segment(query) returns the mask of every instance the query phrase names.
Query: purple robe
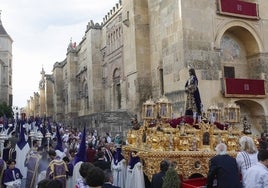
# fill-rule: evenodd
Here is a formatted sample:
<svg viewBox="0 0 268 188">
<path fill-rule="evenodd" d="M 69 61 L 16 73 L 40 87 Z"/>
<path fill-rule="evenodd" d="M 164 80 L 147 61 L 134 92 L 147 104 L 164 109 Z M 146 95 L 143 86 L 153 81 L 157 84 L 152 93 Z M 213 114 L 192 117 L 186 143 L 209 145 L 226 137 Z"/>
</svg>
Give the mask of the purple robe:
<svg viewBox="0 0 268 188">
<path fill-rule="evenodd" d="M 67 176 L 68 174 L 68 178 L 73 176 L 73 172 L 74 166 L 70 161 L 67 165 L 68 171 Z"/>
<path fill-rule="evenodd" d="M 4 172 L 3 177 L 3 183 L 5 183 L 17 180 L 18 179 L 22 179 L 23 176 L 22 175 L 19 169 L 17 168 L 11 169 L 7 168 Z M 13 175 L 12 171 L 14 171 L 15 177 Z"/>
<path fill-rule="evenodd" d="M 0 177 L 3 177 L 4 171 L 6 167 L 6 164 L 4 160 L 2 159 L 0 159 Z M 1 188 L 5 187 L 2 185 L 2 181 L 0 184 L 0 188 Z"/>
<path fill-rule="evenodd" d="M 46 178 L 49 179 L 56 179 L 62 182 L 64 188 L 65 186 L 66 188 L 66 182 L 68 169 L 66 163 L 61 159 L 57 157 L 55 159 L 50 162 L 46 172 Z"/>
<path fill-rule="evenodd" d="M 30 156 L 27 161 L 26 159 L 25 165 L 27 168 L 26 186 L 28 188 L 34 188 L 36 187 L 36 183 L 38 174 L 38 168 L 40 163 L 39 163 L 41 156 L 36 152 L 34 152 L 34 153 L 30 155 Z"/>
</svg>

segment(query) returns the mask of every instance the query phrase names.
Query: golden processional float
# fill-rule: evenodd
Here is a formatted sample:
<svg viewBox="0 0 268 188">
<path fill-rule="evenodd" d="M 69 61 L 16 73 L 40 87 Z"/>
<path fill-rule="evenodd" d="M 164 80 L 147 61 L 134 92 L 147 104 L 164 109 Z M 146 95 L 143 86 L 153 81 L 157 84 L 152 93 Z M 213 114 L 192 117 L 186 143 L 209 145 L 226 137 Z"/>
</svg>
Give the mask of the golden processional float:
<svg viewBox="0 0 268 188">
<path fill-rule="evenodd" d="M 198 122 L 194 124 L 193 122 L 193 118 L 184 116 L 174 119 L 171 118 L 172 114 L 172 104 L 164 97 L 155 102 L 151 99 L 148 100 L 143 104 L 142 111 L 143 126 L 139 126 L 136 119 L 132 129 L 127 132 L 127 144 L 122 149 L 127 160 L 128 160 L 131 152 L 136 151 L 141 159 L 144 163 L 144 172 L 151 180 L 152 174 L 159 172 L 159 164 L 164 159 L 177 163 L 177 171 L 185 180 L 191 177 L 200 176 L 207 177 L 209 159 L 215 155 L 215 148 L 218 143 L 222 142 L 226 144 L 228 148 L 228 153 L 232 156 L 236 156 L 237 151 L 239 151 L 239 146 L 238 141 L 242 134 L 245 134 L 242 131 L 235 128 L 234 124 L 239 123 L 240 117 L 240 107 L 235 104 L 230 104 L 224 107 L 223 111 L 215 105 L 210 107 L 207 111 L 206 116 L 202 115 L 202 118 L 198 118 Z M 225 124 L 218 123 L 224 118 Z"/>
</svg>

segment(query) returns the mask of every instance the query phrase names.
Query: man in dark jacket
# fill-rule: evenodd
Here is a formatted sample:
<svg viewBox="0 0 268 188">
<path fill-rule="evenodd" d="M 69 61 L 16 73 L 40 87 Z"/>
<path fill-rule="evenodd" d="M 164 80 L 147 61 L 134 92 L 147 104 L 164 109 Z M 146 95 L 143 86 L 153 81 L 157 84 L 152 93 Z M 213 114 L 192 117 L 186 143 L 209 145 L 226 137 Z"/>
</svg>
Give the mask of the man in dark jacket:
<svg viewBox="0 0 268 188">
<path fill-rule="evenodd" d="M 213 188 L 211 187 L 215 186 L 218 188 L 242 188 L 242 185 L 240 181 L 240 178 L 237 165 L 235 158 L 234 158 L 227 154 L 227 146 L 223 143 L 221 143 L 216 146 L 216 151 L 217 155 L 214 157 L 210 159 L 209 170 L 207 178 L 207 188 Z"/>
<path fill-rule="evenodd" d="M 102 187 L 103 188 L 121 188 L 117 186 L 114 186 L 113 183 L 113 175 L 111 170 L 110 169 L 106 169 L 105 171 L 104 169 L 104 177 L 105 175 L 104 181 L 105 181 Z"/>
<path fill-rule="evenodd" d="M 167 160 L 163 160 L 162 162 L 161 160 L 160 167 L 160 172 L 156 174 L 153 175 L 151 184 L 151 188 L 162 188 L 163 183 L 163 179 L 165 175 L 167 170 L 168 170 L 169 166 L 169 162 Z"/>
<path fill-rule="evenodd" d="M 103 170 L 107 169 L 111 169 L 111 165 L 110 162 L 106 161 L 105 162 L 104 153 L 103 151 L 99 151 L 97 154 L 98 159 L 97 157 L 97 159 L 93 164 L 97 167 L 101 168 Z"/>
</svg>

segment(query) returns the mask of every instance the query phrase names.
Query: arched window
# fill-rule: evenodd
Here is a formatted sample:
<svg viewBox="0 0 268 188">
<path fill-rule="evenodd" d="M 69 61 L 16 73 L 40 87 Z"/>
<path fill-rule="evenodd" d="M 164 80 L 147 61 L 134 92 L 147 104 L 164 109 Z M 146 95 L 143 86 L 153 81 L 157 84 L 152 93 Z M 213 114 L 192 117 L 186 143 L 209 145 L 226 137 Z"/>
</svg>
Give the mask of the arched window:
<svg viewBox="0 0 268 188">
<path fill-rule="evenodd" d="M 120 71 L 117 67 L 117 69 L 115 69 L 113 75 L 114 91 L 114 104 L 116 104 L 116 106 L 119 110 L 121 107 L 121 92 L 120 77 Z"/>
</svg>

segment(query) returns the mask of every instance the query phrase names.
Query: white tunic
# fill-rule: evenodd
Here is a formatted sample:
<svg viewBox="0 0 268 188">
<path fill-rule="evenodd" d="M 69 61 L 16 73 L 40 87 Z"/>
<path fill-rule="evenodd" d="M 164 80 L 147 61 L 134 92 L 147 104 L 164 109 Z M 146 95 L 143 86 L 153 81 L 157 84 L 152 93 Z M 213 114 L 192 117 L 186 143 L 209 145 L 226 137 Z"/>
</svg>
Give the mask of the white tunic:
<svg viewBox="0 0 268 188">
<path fill-rule="evenodd" d="M 244 177 L 245 187 L 246 188 L 267 188 L 268 186 L 268 171 L 267 167 L 262 164 L 263 163 L 258 162 L 257 164 L 249 168 L 246 172 Z"/>
<path fill-rule="evenodd" d="M 114 160 L 113 158 L 111 164 L 111 168 L 113 175 L 113 185 L 117 186 L 121 188 L 125 188 L 126 172 L 127 169 L 126 165 L 126 161 L 127 160 L 123 159 L 119 162 L 118 161 L 117 165 L 114 164 Z"/>
<path fill-rule="evenodd" d="M 133 169 L 130 169 L 129 165 L 127 168 L 127 171 L 126 186 L 124 187 L 129 188 L 145 188 L 145 186 L 143 170 L 142 164 L 140 162 L 136 163 Z"/>
<path fill-rule="evenodd" d="M 239 170 L 242 176 L 243 186 L 245 186 L 243 179 L 243 177 L 244 177 L 247 170 L 247 169 L 256 164 L 257 164 L 258 161 L 257 156 L 258 152 L 251 154 L 248 153 L 244 151 L 243 152 L 239 152 L 237 155 L 236 159 Z"/>
<path fill-rule="evenodd" d="M 30 148 L 28 143 L 26 143 L 26 145 L 21 149 L 19 148 L 17 144 L 16 144 L 15 148 L 16 152 L 16 167 L 20 169 L 21 173 L 23 176 L 23 178 L 26 178 L 27 174 L 27 166 L 26 168 L 24 164 L 25 162 L 27 153 L 30 151 Z"/>
<path fill-rule="evenodd" d="M 72 178 L 71 183 L 71 185 L 72 183 L 71 188 L 75 187 L 76 182 L 77 180 L 82 178 L 82 176 L 80 174 L 79 170 L 81 166 L 81 164 L 84 162 L 81 161 L 77 163 L 74 165 L 73 174 L 74 175 L 70 178 Z"/>
</svg>

